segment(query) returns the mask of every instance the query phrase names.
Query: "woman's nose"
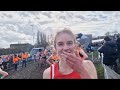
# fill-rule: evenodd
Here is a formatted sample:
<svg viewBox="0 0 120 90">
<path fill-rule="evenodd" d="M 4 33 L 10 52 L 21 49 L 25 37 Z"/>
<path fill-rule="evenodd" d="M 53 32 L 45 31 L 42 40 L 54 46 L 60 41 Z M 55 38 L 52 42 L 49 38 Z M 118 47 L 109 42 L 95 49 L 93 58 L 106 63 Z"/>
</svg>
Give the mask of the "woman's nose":
<svg viewBox="0 0 120 90">
<path fill-rule="evenodd" d="M 66 44 L 65 44 L 63 48 L 64 50 L 69 48 L 68 47 Z"/>
<path fill-rule="evenodd" d="M 69 49 L 70 48 L 66 45 L 64 45 L 63 50 L 64 51 L 66 51 L 66 53 Z"/>
</svg>

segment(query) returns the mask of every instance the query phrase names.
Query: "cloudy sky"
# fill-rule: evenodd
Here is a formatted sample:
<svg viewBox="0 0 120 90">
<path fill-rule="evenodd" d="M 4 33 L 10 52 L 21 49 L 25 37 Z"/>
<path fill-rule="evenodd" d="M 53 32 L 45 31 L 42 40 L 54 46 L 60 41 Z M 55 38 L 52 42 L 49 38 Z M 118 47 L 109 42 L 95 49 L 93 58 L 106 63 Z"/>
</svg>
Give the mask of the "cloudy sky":
<svg viewBox="0 0 120 90">
<path fill-rule="evenodd" d="M 37 30 L 41 31 L 47 34 L 48 35 L 50 35 L 66 27 L 71 29 L 76 35 L 76 33 L 91 34 L 94 36 L 98 36 L 103 35 L 107 32 L 109 31 L 110 32 L 118 31 L 120 33 L 119 27 L 120 25 L 120 11 L 0 11 L 0 48 L 7 48 L 11 45 L 9 44 L 20 43 L 28 43 L 33 44 L 36 41 L 36 37 L 34 38 L 34 42 L 33 41 L 33 34 L 35 37 L 36 35 Z"/>
</svg>

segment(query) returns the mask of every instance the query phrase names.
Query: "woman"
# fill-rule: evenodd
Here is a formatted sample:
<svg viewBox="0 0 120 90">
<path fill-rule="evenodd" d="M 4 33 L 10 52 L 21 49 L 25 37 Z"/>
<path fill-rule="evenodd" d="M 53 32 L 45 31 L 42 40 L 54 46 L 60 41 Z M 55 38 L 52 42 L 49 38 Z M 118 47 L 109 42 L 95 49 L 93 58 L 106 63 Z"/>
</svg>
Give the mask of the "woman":
<svg viewBox="0 0 120 90">
<path fill-rule="evenodd" d="M 4 71 L 1 69 L 2 67 L 2 57 L 0 57 L 0 75 L 0 79 L 4 79 L 7 75 L 8 77 L 8 73 Z"/>
<path fill-rule="evenodd" d="M 43 79 L 96 79 L 97 77 L 97 75 L 95 67 L 91 61 L 89 60 L 80 60 L 82 59 L 78 56 L 77 56 L 75 51 L 76 47 L 76 39 L 74 35 L 70 30 L 66 29 L 65 29 L 61 31 L 56 34 L 54 42 L 55 49 L 58 51 L 58 55 L 60 56 L 60 60 L 59 63 L 52 64 L 52 65 L 43 72 Z"/>
<path fill-rule="evenodd" d="M 51 65 L 57 62 L 59 62 L 59 56 L 58 56 L 56 51 L 52 52 L 54 53 L 45 61 L 50 65 Z M 52 63 L 49 61 L 52 60 Z"/>
<path fill-rule="evenodd" d="M 47 60 L 45 53 L 44 55 L 44 51 L 41 55 L 40 60 L 41 64 L 41 68 L 43 66 L 47 66 L 46 62 L 46 58 Z"/>
<path fill-rule="evenodd" d="M 41 54 L 41 50 L 39 49 L 40 50 L 36 53 L 35 57 L 35 61 L 37 64 L 39 66 Z"/>
</svg>

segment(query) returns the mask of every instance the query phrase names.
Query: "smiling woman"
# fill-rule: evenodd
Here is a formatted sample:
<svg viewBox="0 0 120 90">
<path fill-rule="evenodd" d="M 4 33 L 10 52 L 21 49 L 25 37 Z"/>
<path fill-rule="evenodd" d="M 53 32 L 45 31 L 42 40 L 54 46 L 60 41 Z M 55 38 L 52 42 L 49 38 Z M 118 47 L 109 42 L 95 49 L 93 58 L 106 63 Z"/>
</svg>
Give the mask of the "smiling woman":
<svg viewBox="0 0 120 90">
<path fill-rule="evenodd" d="M 77 56 L 76 52 L 75 54 L 76 44 L 76 40 L 74 35 L 70 30 L 66 28 L 66 29 L 63 30 L 57 33 L 55 37 L 54 46 L 60 57 L 60 61 L 57 63 L 53 64 L 48 68 L 44 71 L 43 75 L 43 79 L 97 79 L 97 75 L 95 67 L 91 61 L 89 60 L 81 60 L 81 58 Z"/>
</svg>

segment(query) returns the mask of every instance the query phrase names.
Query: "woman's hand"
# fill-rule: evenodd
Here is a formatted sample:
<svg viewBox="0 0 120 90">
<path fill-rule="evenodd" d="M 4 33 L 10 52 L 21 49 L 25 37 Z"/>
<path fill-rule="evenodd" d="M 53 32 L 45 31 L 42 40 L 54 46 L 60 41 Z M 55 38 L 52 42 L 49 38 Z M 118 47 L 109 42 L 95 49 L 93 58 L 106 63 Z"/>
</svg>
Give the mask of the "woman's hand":
<svg viewBox="0 0 120 90">
<path fill-rule="evenodd" d="M 80 60 L 79 55 L 77 57 L 76 54 L 66 53 L 68 52 L 63 52 L 64 56 L 66 57 L 66 61 L 69 66 L 73 69 L 78 72 L 82 72 L 81 71 L 80 69 L 82 68 L 82 60 Z"/>
<path fill-rule="evenodd" d="M 80 73 L 81 77 L 82 78 L 86 79 L 95 78 L 96 80 L 97 76 L 96 70 L 93 63 L 89 60 L 82 60 L 77 56 L 75 55 L 77 54 L 66 53 L 68 52 L 63 52 L 64 56 L 66 57 L 66 61 L 69 66 L 76 71 Z"/>
</svg>

